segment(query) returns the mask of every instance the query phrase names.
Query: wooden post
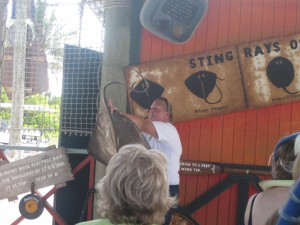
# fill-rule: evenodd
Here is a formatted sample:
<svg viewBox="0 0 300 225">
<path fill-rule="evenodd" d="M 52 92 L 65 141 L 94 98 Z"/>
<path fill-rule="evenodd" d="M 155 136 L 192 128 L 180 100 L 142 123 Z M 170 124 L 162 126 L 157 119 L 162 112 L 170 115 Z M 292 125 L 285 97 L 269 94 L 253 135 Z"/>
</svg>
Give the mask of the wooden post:
<svg viewBox="0 0 300 225">
<path fill-rule="evenodd" d="M 119 81 L 125 84 L 125 81 L 123 73 L 123 67 L 129 65 L 130 47 L 131 14 L 132 14 L 131 0 L 105 0 L 104 3 L 104 28 L 105 32 L 104 41 L 104 51 L 102 65 L 101 90 L 102 95 L 103 88 L 108 82 L 113 81 Z M 124 112 L 126 108 L 126 92 L 125 88 L 119 85 L 112 85 L 107 89 L 108 96 L 119 109 Z"/>
<path fill-rule="evenodd" d="M 118 81 L 125 84 L 125 81 L 123 73 L 123 67 L 129 65 L 130 51 L 130 38 L 131 24 L 132 4 L 132 0 L 104 0 L 103 6 L 104 8 L 104 28 L 105 32 L 104 41 L 104 50 L 102 64 L 101 87 L 101 97 L 103 97 L 103 87 L 111 81 Z M 126 90 L 123 86 L 117 85 L 111 85 L 107 90 L 107 94 L 108 98 L 112 99 L 113 103 L 120 111 L 125 112 L 127 99 Z M 97 161 L 96 165 L 95 182 L 98 182 L 105 173 L 105 166 L 101 163 Z M 96 203 L 97 195 L 95 195 L 93 218 L 99 218 L 96 212 L 97 208 Z M 103 101 L 100 99 L 100 111 L 103 106 L 101 105 Z"/>
</svg>

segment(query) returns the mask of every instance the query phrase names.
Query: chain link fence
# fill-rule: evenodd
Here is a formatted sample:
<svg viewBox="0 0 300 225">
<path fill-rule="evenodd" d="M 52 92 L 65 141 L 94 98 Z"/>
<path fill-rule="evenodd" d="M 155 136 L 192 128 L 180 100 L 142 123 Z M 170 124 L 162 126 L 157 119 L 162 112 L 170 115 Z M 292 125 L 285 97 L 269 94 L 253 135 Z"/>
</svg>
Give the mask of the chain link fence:
<svg viewBox="0 0 300 225">
<path fill-rule="evenodd" d="M 51 0 L 0 0 L 1 5 L 6 5 L 6 16 L 1 17 L 2 31 L 1 36 L 2 50 L 0 55 L 1 63 L 0 79 L 1 83 L 0 112 L 0 143 L 9 145 L 20 144 L 39 144 L 43 143 L 50 144 L 57 144 L 59 132 L 69 135 L 90 135 L 96 120 L 99 86 L 99 82 L 103 44 L 103 10 L 101 6 L 101 1 Z"/>
</svg>

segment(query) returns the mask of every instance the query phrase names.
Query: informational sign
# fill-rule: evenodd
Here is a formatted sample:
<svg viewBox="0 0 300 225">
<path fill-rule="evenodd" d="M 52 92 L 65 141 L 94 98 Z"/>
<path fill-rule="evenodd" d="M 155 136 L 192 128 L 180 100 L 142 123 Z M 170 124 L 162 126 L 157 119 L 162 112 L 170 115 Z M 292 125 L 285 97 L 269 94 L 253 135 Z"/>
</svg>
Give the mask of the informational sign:
<svg viewBox="0 0 300 225">
<path fill-rule="evenodd" d="M 189 174 L 195 175 L 216 174 L 224 173 L 235 174 L 254 174 L 258 175 L 271 176 L 271 167 L 247 165 L 243 164 L 244 165 L 229 164 L 227 165 L 218 163 L 218 164 L 208 162 L 194 161 L 185 160 L 181 160 L 180 163 L 180 169 L 179 173 L 183 175 L 191 175 Z"/>
<path fill-rule="evenodd" d="M 0 165 L 0 199 L 11 198 L 23 193 L 30 192 L 31 190 L 31 184 L 34 183 L 35 189 L 38 189 L 52 185 L 60 184 L 73 179 L 73 175 L 71 172 L 71 168 L 69 163 L 68 158 L 65 152 L 62 148 L 57 148 L 59 149 L 50 150 L 44 153 L 29 157 L 16 161 Z"/>
<path fill-rule="evenodd" d="M 231 112 L 238 111 L 248 108 L 259 108 L 279 104 L 300 101 L 300 34 L 296 34 L 289 36 L 276 38 L 219 49 L 201 54 L 197 54 L 173 58 L 151 63 L 125 67 L 124 71 L 126 82 L 133 90 L 129 90 L 128 93 L 131 112 L 137 115 L 146 117 L 149 107 L 154 100 L 159 97 L 166 97 L 173 106 L 174 118 L 174 122 L 187 121 L 196 118 L 200 118 L 219 115 Z M 137 93 L 142 91 L 148 89 L 143 93 Z"/>
<path fill-rule="evenodd" d="M 245 93 L 247 100 L 248 108 L 256 108 L 295 101 L 300 99 L 300 34 L 290 36 L 266 40 L 259 42 L 245 44 L 238 46 L 238 52 L 244 84 Z"/>
<path fill-rule="evenodd" d="M 246 105 L 242 81 L 240 73 L 236 48 L 230 48 L 220 49 L 201 54 L 197 54 L 174 58 L 146 64 L 126 67 L 124 70 L 126 79 L 128 86 L 132 87 L 134 90 L 129 90 L 128 94 L 132 112 L 137 115 L 146 116 L 150 106 L 155 99 L 162 96 L 167 98 L 173 106 L 174 117 L 174 121 L 184 121 L 204 117 L 223 114 L 244 109 Z M 147 93 L 138 93 L 134 91 L 142 91 L 149 85 Z"/>
<path fill-rule="evenodd" d="M 185 161 L 181 160 L 180 163 L 180 174 L 217 174 L 222 172 L 222 168 L 220 166 L 210 163 L 195 161 Z"/>
</svg>

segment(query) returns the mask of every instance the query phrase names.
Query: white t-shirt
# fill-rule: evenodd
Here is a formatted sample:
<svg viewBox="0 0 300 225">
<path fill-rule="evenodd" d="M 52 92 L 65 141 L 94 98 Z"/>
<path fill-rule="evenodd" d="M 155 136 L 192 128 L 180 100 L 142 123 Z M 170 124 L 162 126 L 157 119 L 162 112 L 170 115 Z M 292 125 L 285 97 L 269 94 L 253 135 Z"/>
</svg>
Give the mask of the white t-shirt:
<svg viewBox="0 0 300 225">
<path fill-rule="evenodd" d="M 172 124 L 158 121 L 152 121 L 155 127 L 158 134 L 158 139 L 155 138 L 149 135 L 144 133 L 144 135 L 149 144 L 151 148 L 156 149 L 160 151 L 166 155 L 167 164 L 168 170 L 168 177 L 169 185 L 179 185 L 179 173 L 178 173 L 180 166 L 180 157 L 182 153 L 182 147 L 179 135 L 176 128 Z"/>
</svg>

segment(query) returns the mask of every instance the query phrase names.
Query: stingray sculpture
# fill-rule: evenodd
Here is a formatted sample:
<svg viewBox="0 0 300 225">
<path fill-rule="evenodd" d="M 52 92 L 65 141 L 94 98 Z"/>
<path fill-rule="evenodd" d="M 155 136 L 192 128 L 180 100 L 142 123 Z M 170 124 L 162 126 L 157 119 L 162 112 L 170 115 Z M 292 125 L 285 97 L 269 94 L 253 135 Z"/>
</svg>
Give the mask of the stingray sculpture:
<svg viewBox="0 0 300 225">
<path fill-rule="evenodd" d="M 97 116 L 96 124 L 94 128 L 90 139 L 88 145 L 88 152 L 95 157 L 95 159 L 107 165 L 112 156 L 117 153 L 120 148 L 125 145 L 128 144 L 138 143 L 144 145 L 147 149 L 151 149 L 149 145 L 142 133 L 134 123 L 125 116 L 116 111 L 111 112 L 108 106 L 108 100 L 107 96 L 106 91 L 109 86 L 113 84 L 118 84 L 126 87 L 133 91 L 143 93 L 147 92 L 148 84 L 146 86 L 145 90 L 141 91 L 137 91 L 132 89 L 128 87 L 124 84 L 120 82 L 116 81 L 112 81 L 103 88 L 104 104 Z M 146 84 L 148 82 L 145 80 Z"/>
</svg>

